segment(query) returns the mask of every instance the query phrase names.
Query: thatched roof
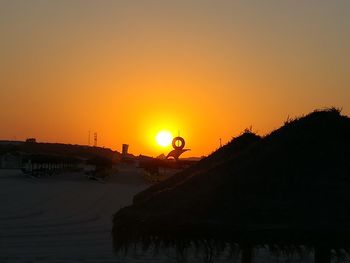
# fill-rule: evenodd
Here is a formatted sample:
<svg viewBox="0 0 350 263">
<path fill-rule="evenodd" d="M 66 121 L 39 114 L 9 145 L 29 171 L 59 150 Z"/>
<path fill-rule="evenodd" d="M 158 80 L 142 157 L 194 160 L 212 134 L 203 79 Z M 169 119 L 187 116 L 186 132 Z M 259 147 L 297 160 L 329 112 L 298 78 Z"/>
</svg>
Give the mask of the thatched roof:
<svg viewBox="0 0 350 263">
<path fill-rule="evenodd" d="M 228 239 L 234 236 L 242 239 L 250 235 L 267 242 L 269 238 L 283 238 L 278 233 L 288 233 L 295 239 L 308 239 L 307 235 L 317 236 L 321 228 L 327 238 L 336 236 L 343 230 L 350 232 L 350 211 L 348 207 L 350 200 L 350 118 L 341 115 L 336 109 L 316 111 L 304 117 L 287 121 L 285 125 L 266 136 L 261 138 L 251 133 L 245 133 L 200 162 L 166 181 L 152 187 L 136 196 L 133 205 L 122 209 L 115 214 L 113 231 L 115 244 L 117 247 L 126 242 L 131 242 L 151 237 L 166 239 L 178 238 L 182 239 L 209 238 Z"/>
</svg>

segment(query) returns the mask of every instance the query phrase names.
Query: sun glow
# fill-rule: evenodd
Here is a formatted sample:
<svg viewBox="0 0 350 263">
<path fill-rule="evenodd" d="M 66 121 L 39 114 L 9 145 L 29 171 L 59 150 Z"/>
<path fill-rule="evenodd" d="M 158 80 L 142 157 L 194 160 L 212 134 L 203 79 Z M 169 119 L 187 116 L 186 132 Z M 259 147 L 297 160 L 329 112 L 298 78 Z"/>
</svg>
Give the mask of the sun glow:
<svg viewBox="0 0 350 263">
<path fill-rule="evenodd" d="M 157 144 L 163 147 L 166 147 L 170 145 L 172 141 L 173 137 L 171 133 L 168 131 L 159 131 L 156 136 L 156 140 Z"/>
</svg>

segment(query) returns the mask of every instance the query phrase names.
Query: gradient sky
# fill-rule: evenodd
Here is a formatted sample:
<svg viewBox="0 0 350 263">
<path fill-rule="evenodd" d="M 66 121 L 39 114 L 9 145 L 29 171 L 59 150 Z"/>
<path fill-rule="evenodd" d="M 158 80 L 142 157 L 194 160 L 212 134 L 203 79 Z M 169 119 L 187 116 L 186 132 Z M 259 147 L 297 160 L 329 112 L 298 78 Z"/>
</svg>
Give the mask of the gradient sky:
<svg viewBox="0 0 350 263">
<path fill-rule="evenodd" d="M 185 137 L 188 147 L 193 149 L 184 156 L 197 156 L 209 154 L 219 146 L 219 137 L 225 143 L 251 125 L 256 132 L 263 136 L 281 125 L 288 116 L 292 117 L 307 113 L 313 109 L 334 106 L 343 108 L 343 114 L 350 115 L 350 0 L 271 1 L 179 0 L 107 1 L 71 0 L 43 1 L 25 0 L 0 0 L 0 139 L 12 139 L 23 140 L 28 137 L 36 137 L 38 141 L 88 144 L 88 131 L 98 132 L 98 145 L 120 150 L 122 142 L 130 144 L 130 151 L 135 154 L 157 155 L 168 150 L 156 146 L 154 138 L 157 131 L 165 129 Z"/>
</svg>

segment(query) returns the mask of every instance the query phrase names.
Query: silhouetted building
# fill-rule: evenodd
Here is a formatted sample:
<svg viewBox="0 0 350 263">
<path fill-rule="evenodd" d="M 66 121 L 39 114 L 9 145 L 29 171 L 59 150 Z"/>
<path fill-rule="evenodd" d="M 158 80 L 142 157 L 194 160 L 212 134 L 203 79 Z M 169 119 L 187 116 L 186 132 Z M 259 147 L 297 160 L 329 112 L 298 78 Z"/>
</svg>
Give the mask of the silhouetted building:
<svg viewBox="0 0 350 263">
<path fill-rule="evenodd" d="M 27 138 L 26 141 L 26 143 L 36 143 L 36 138 Z"/>
</svg>

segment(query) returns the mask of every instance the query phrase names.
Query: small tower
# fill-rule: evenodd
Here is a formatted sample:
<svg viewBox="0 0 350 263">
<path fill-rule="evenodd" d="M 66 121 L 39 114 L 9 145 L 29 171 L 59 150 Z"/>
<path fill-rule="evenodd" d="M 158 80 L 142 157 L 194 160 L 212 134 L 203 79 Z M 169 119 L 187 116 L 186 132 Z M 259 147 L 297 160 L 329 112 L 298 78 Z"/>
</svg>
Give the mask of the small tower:
<svg viewBox="0 0 350 263">
<path fill-rule="evenodd" d="M 94 135 L 94 147 L 97 147 L 97 132 L 95 132 Z"/>
<path fill-rule="evenodd" d="M 122 147 L 122 155 L 123 157 L 127 157 L 128 153 L 128 149 L 129 145 L 127 144 L 123 144 Z"/>
</svg>

